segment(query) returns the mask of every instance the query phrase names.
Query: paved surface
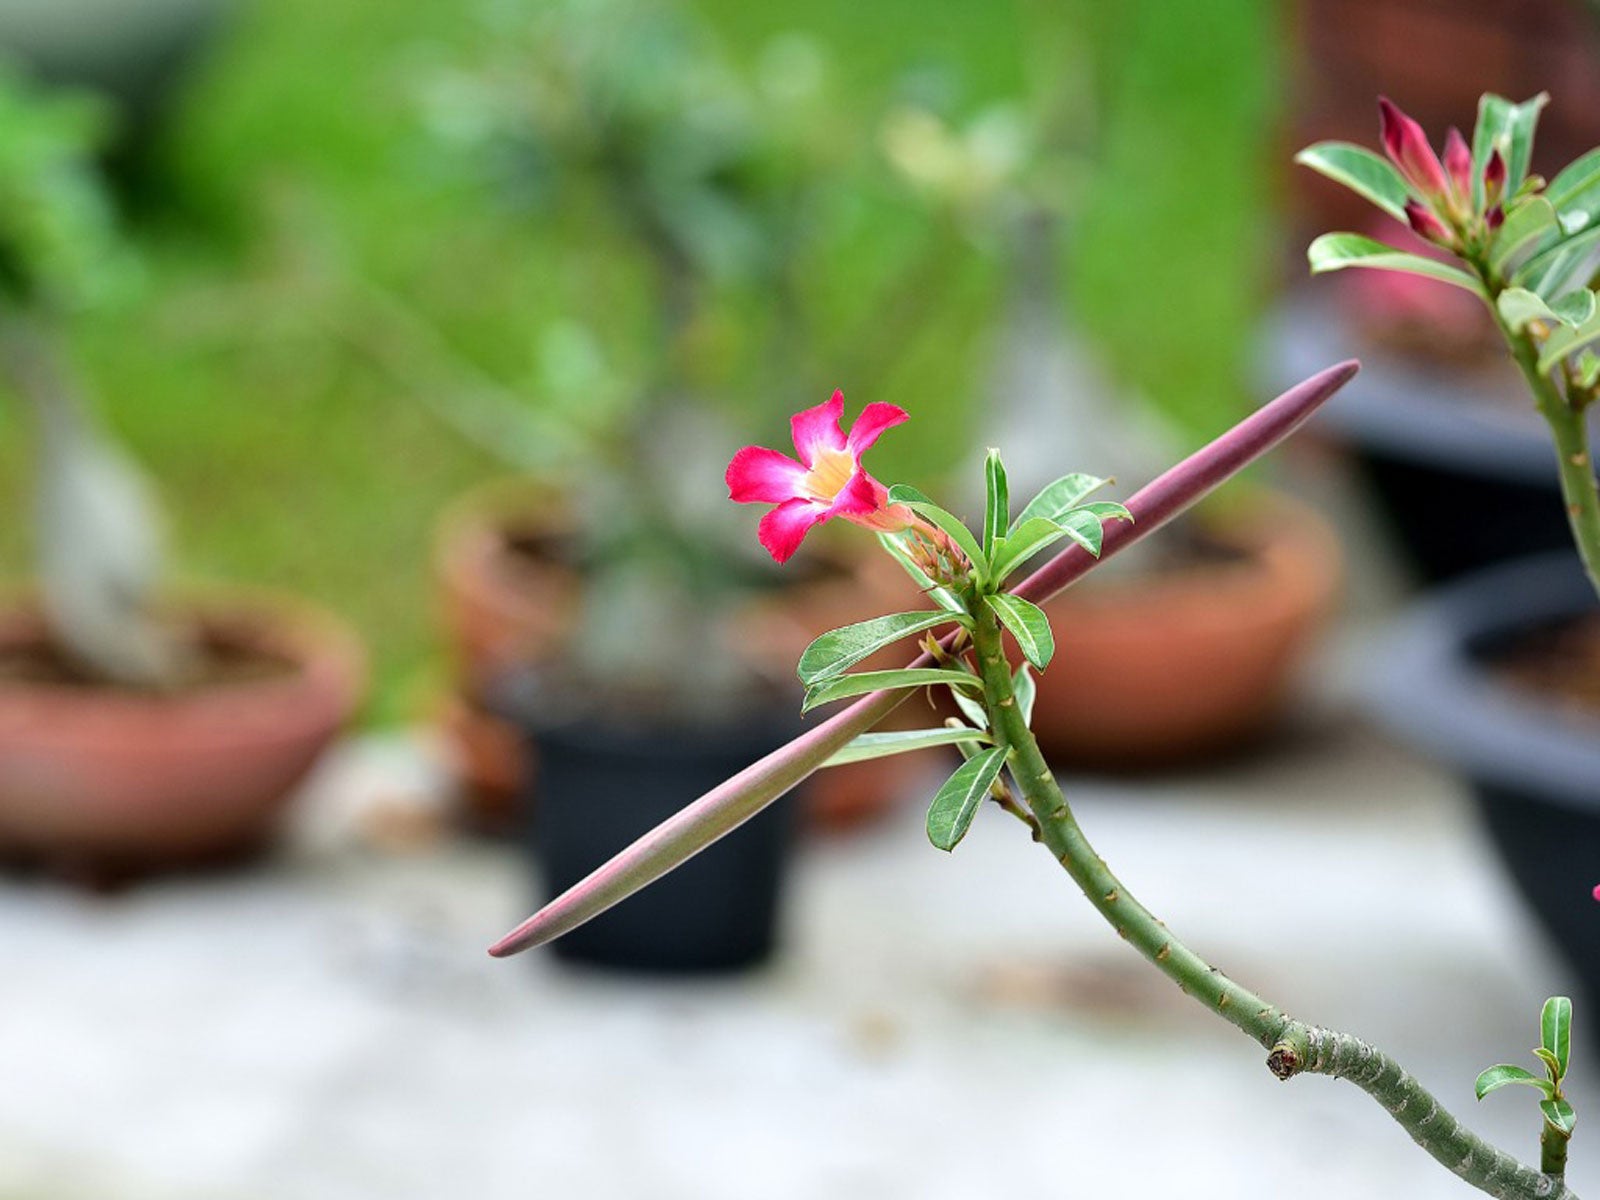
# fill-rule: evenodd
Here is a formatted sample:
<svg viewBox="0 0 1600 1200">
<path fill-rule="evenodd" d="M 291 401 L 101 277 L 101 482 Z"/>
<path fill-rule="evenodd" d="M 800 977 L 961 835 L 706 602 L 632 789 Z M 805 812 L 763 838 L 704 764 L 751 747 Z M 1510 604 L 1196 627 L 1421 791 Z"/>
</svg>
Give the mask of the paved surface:
<svg viewBox="0 0 1600 1200">
<path fill-rule="evenodd" d="M 353 746 L 313 789 L 293 848 L 264 869 L 231 878 L 159 884 L 108 901 L 41 886 L 0 886 L 0 1198 L 431 1200 L 442 1198 L 932 1198 L 1110 1196 L 1262 1197 L 1469 1196 L 1351 1086 L 1317 1078 L 1277 1084 L 1250 1043 L 1189 1004 L 1121 945 L 1009 818 L 987 812 L 952 858 L 927 848 L 915 804 L 864 837 L 808 845 L 796 869 L 784 956 L 769 970 L 730 982 L 663 987 L 573 972 L 537 955 L 495 963 L 481 949 L 524 912 L 530 885 L 512 852 L 453 840 L 407 852 L 373 848 L 360 812 L 426 799 L 414 746 L 391 741 Z M 1368 1035 L 1509 1147 L 1531 1153 L 1536 1122 L 1529 1094 L 1470 1098 L 1475 1071 L 1498 1059 L 1528 1057 L 1540 1000 L 1564 981 L 1525 926 L 1449 781 L 1332 713 L 1320 714 L 1274 755 L 1175 783 L 1073 782 L 1084 824 L 1133 889 L 1219 965 L 1305 1017 Z M 1598 1095 L 1585 1072 L 1573 1182 L 1600 1192 L 1600 1158 L 1581 1133 Z"/>
</svg>

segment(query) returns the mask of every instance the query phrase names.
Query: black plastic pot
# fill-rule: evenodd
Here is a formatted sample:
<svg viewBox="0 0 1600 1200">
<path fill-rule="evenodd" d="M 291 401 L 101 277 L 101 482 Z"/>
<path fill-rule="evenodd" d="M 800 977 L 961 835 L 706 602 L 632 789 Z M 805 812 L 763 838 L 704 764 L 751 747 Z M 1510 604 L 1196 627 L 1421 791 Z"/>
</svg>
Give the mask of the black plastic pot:
<svg viewBox="0 0 1600 1200">
<path fill-rule="evenodd" d="M 1414 570 L 1425 581 L 1438 582 L 1531 553 L 1571 546 L 1551 437 L 1512 367 L 1495 361 L 1479 372 L 1412 360 L 1366 345 L 1329 299 L 1299 297 L 1282 306 L 1269 332 L 1268 367 L 1273 379 L 1297 379 L 1331 361 L 1359 353 L 1363 369 L 1314 420 L 1312 427 L 1348 446 Z"/>
<path fill-rule="evenodd" d="M 1471 782 L 1486 826 L 1507 869 L 1593 1001 L 1600 1001 L 1600 908 L 1590 896 L 1600 877 L 1600 719 L 1591 719 L 1495 678 L 1484 659 L 1530 630 L 1600 608 L 1574 553 L 1569 550 L 1503 565 L 1472 575 L 1430 596 L 1405 617 L 1384 649 L 1374 691 L 1375 704 L 1390 730 L 1463 773 Z"/>
<path fill-rule="evenodd" d="M 532 746 L 536 767 L 526 786 L 526 848 L 550 898 L 566 890 L 651 828 L 798 732 L 792 709 L 760 713 L 736 727 L 711 731 L 608 729 L 573 723 L 552 724 L 539 705 L 511 703 L 498 705 L 516 720 Z M 793 837 L 796 796 L 791 793 L 703 852 L 626 901 L 551 944 L 554 953 L 565 960 L 622 970 L 671 974 L 725 973 L 766 961 L 776 945 L 784 878 Z"/>
</svg>

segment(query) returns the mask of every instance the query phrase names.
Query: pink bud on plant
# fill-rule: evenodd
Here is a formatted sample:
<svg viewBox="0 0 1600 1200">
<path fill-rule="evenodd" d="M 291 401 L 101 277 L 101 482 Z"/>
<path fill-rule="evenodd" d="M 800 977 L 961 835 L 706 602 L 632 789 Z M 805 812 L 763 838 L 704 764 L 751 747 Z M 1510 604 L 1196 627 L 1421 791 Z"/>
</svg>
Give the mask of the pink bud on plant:
<svg viewBox="0 0 1600 1200">
<path fill-rule="evenodd" d="M 1431 209 L 1414 199 L 1409 199 L 1405 205 L 1405 212 L 1409 223 L 1414 232 L 1428 240 L 1442 246 L 1453 247 L 1455 243 L 1455 238 L 1452 232 Z"/>
<path fill-rule="evenodd" d="M 1486 220 L 1487 228 L 1492 232 L 1499 229 L 1503 225 L 1505 218 L 1503 206 L 1497 205 L 1486 212 Z"/>
<path fill-rule="evenodd" d="M 1444 199 L 1448 193 L 1449 184 L 1443 167 L 1428 141 L 1420 124 L 1405 114 L 1386 97 L 1380 97 L 1380 129 L 1386 153 L 1409 183 L 1428 199 Z"/>
<path fill-rule="evenodd" d="M 1471 202 L 1472 155 L 1459 129 L 1453 126 L 1448 131 L 1445 145 L 1443 163 L 1449 179 L 1452 199 L 1458 211 L 1465 215 L 1469 210 Z"/>
<path fill-rule="evenodd" d="M 1483 173 L 1484 203 L 1490 207 L 1498 205 L 1503 194 L 1507 179 L 1507 170 L 1505 161 L 1497 148 L 1491 152 Z"/>
</svg>

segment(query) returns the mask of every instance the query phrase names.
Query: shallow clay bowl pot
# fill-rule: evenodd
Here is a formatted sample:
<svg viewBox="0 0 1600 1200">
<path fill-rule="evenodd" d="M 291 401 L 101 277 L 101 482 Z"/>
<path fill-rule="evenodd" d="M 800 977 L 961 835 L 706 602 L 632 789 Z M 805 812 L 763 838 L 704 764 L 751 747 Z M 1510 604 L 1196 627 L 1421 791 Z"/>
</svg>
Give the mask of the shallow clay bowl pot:
<svg viewBox="0 0 1600 1200">
<path fill-rule="evenodd" d="M 340 622 L 313 608 L 284 600 L 226 595 L 187 603 L 208 643 L 277 664 L 277 669 L 164 694 L 72 683 L 0 679 L 0 857 L 110 876 L 242 857 L 267 843 L 284 812 L 285 801 L 354 710 L 364 683 L 364 658 L 357 640 Z M 16 606 L 0 610 L 0 651 L 46 643 L 46 630 L 35 610 Z"/>
<path fill-rule="evenodd" d="M 1166 766 L 1233 749 L 1264 731 L 1278 714 L 1289 692 L 1295 667 L 1332 602 L 1339 576 L 1340 553 L 1333 530 L 1309 508 L 1273 495 L 1209 531 L 1217 542 L 1240 551 L 1239 559 L 1114 580 L 1087 579 L 1047 605 L 1056 641 L 1055 659 L 1040 682 L 1033 726 L 1047 755 L 1061 764 L 1123 769 Z"/>
</svg>

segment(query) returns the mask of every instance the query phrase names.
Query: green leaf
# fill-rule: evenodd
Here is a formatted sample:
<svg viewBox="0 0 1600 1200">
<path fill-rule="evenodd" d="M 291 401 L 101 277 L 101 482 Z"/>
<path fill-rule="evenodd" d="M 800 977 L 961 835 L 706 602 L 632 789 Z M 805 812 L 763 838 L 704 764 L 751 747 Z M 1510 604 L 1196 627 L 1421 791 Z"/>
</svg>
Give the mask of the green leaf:
<svg viewBox="0 0 1600 1200">
<path fill-rule="evenodd" d="M 1534 1049 L 1533 1053 L 1545 1065 L 1548 1077 L 1553 1084 L 1559 1084 L 1563 1074 L 1559 1061 L 1553 1053 L 1541 1046 Z"/>
<path fill-rule="evenodd" d="M 1095 557 L 1099 558 L 1103 545 L 1103 530 L 1100 518 L 1086 506 L 1072 510 L 1063 516 L 1059 522 L 1060 527 L 1075 541 Z"/>
<path fill-rule="evenodd" d="M 1355 267 L 1394 270 L 1440 280 L 1482 296 L 1482 291 L 1478 282 L 1463 270 L 1430 258 L 1408 253 L 1361 235 L 1350 233 L 1327 233 L 1313 241 L 1307 251 L 1311 272 L 1315 274 Z"/>
<path fill-rule="evenodd" d="M 1541 1047 L 1554 1055 L 1559 1065 L 1560 1075 L 1564 1076 L 1568 1069 L 1570 1053 L 1570 1035 L 1572 1015 L 1572 1003 L 1569 997 L 1562 996 L 1548 998 L 1543 1006 L 1541 1014 Z"/>
<path fill-rule="evenodd" d="M 998 449 L 990 448 L 985 461 L 986 505 L 982 545 L 986 558 L 992 558 L 997 540 L 1005 536 L 1009 522 L 1009 499 L 1006 472 Z"/>
<path fill-rule="evenodd" d="M 1550 300 L 1559 296 L 1576 280 L 1581 283 L 1588 283 L 1587 273 L 1579 278 L 1579 272 L 1589 264 L 1591 252 L 1600 241 L 1600 224 L 1557 242 L 1536 254 L 1514 273 L 1512 281 Z"/>
<path fill-rule="evenodd" d="M 1561 236 L 1563 231 L 1558 221 L 1556 211 L 1548 199 L 1541 195 L 1524 200 L 1508 212 L 1505 222 L 1494 235 L 1490 250 L 1490 265 L 1500 271 L 1512 258 L 1526 250 L 1540 250 L 1547 239 L 1552 241 Z"/>
<path fill-rule="evenodd" d="M 1401 174 L 1386 158 L 1364 147 L 1345 142 L 1329 141 L 1310 146 L 1295 156 L 1294 162 L 1308 167 L 1354 191 L 1401 222 L 1407 222 L 1404 207 L 1410 192 Z"/>
<path fill-rule="evenodd" d="M 1042 673 L 1054 655 L 1055 644 L 1048 617 L 1040 608 L 1017 596 L 1002 593 L 985 595 L 985 601 L 1012 634 L 1027 661 Z"/>
<path fill-rule="evenodd" d="M 1473 199 L 1475 208 L 1481 206 L 1483 200 L 1482 175 L 1492 150 L 1498 148 L 1507 167 L 1506 194 L 1516 194 L 1527 174 L 1535 131 L 1541 110 L 1550 98 L 1544 92 L 1518 105 L 1498 95 L 1486 92 L 1481 98 L 1473 140 Z"/>
<path fill-rule="evenodd" d="M 1034 517 L 1015 529 L 1002 543 L 992 565 L 992 580 L 996 586 L 1000 586 L 1009 575 L 1033 556 L 1062 538 L 1068 536 L 1068 531 L 1054 521 L 1040 517 Z"/>
<path fill-rule="evenodd" d="M 896 484 L 889 489 L 888 499 L 891 504 L 903 504 L 933 522 L 951 538 L 967 556 L 980 580 L 989 572 L 987 558 L 972 534 L 959 519 L 933 502 L 918 490 L 908 485 Z"/>
<path fill-rule="evenodd" d="M 1102 524 L 1106 521 L 1115 519 L 1133 522 L 1135 518 L 1130 510 L 1122 503 L 1107 501 L 1097 501 L 1078 506 L 1072 511 L 1089 513 L 1097 518 Z"/>
<path fill-rule="evenodd" d="M 880 543 L 924 593 L 941 607 L 953 613 L 965 615 L 965 606 L 950 590 L 939 584 L 923 570 L 910 555 L 905 546 L 905 540 L 910 536 L 903 532 L 895 533 L 879 532 L 877 536 Z"/>
<path fill-rule="evenodd" d="M 1586 289 L 1570 293 L 1551 305 L 1538 295 L 1524 288 L 1512 287 L 1502 292 L 1497 302 L 1500 315 L 1511 328 L 1520 331 L 1533 321 L 1542 321 L 1552 325 L 1563 325 L 1576 330 L 1593 317 L 1595 310 L 1595 295 Z"/>
<path fill-rule="evenodd" d="M 1523 1068 L 1510 1064 L 1497 1064 L 1480 1073 L 1475 1084 L 1475 1092 L 1478 1099 L 1483 1099 L 1487 1094 L 1509 1084 L 1521 1084 L 1533 1087 L 1548 1095 L 1550 1088 L 1549 1082 L 1534 1075 Z"/>
<path fill-rule="evenodd" d="M 964 694 L 958 690 L 952 689 L 950 695 L 956 705 L 974 727 L 986 730 L 990 727 L 987 710 L 981 701 L 975 698 Z"/>
<path fill-rule="evenodd" d="M 1018 708 L 1024 724 L 1031 725 L 1037 690 L 1035 680 L 1028 664 L 1024 662 L 1013 675 L 1012 685 Z"/>
<path fill-rule="evenodd" d="M 822 764 L 823 767 L 832 767 L 936 747 L 969 743 L 988 743 L 992 740 L 988 732 L 967 728 L 944 728 L 866 733 L 860 735 Z"/>
<path fill-rule="evenodd" d="M 1575 1113 L 1571 1104 L 1565 1098 L 1560 1099 L 1544 1099 L 1539 1102 L 1539 1106 L 1547 1122 L 1566 1135 L 1570 1136 L 1575 1126 Z"/>
<path fill-rule="evenodd" d="M 1558 173 L 1548 186 L 1545 193 L 1546 199 L 1559 214 L 1561 230 L 1568 234 L 1574 234 L 1596 223 L 1600 218 L 1600 148 L 1596 148 L 1583 155 Z"/>
<path fill-rule="evenodd" d="M 1580 354 L 1577 361 L 1576 378 L 1578 385 L 1584 388 L 1593 388 L 1600 379 L 1600 357 L 1597 357 L 1593 350 L 1585 348 Z"/>
<path fill-rule="evenodd" d="M 1547 373 L 1571 354 L 1595 342 L 1600 341 L 1600 314 L 1596 314 L 1576 330 L 1562 326 L 1556 329 L 1545 341 L 1541 350 L 1537 366 L 1540 373 Z"/>
<path fill-rule="evenodd" d="M 815 639 L 800 656 L 797 673 L 802 683 L 810 687 L 839 674 L 880 650 L 910 635 L 958 620 L 969 622 L 947 611 L 935 610 L 894 614 L 875 618 L 828 632 Z"/>
<path fill-rule="evenodd" d="M 803 713 L 830 701 L 882 690 L 941 685 L 956 687 L 981 688 L 980 680 L 965 671 L 943 668 L 909 668 L 897 670 L 863 672 L 834 677 L 820 683 L 808 690 L 802 708 Z"/>
<path fill-rule="evenodd" d="M 982 801 L 1004 765 L 1007 753 L 1006 747 L 994 747 L 974 756 L 959 767 L 941 787 L 931 803 L 927 816 L 927 831 L 930 842 L 940 850 L 951 851 L 964 837 Z"/>
<path fill-rule="evenodd" d="M 1015 535 L 1028 522 L 1035 519 L 1054 521 L 1078 505 L 1083 498 L 1108 483 L 1106 479 L 1082 473 L 1072 473 L 1057 479 L 1040 491 L 1024 508 L 1012 524 L 1011 531 Z"/>
</svg>

